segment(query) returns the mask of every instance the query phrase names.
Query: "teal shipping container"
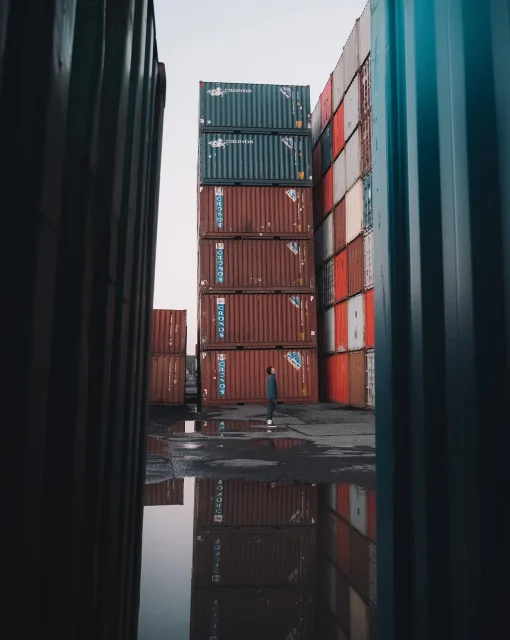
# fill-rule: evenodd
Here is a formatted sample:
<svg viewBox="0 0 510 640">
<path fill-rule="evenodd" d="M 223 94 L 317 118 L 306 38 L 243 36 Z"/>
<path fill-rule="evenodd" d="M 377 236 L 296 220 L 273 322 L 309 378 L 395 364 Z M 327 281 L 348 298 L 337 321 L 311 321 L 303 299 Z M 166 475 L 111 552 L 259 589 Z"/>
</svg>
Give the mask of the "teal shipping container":
<svg viewBox="0 0 510 640">
<path fill-rule="evenodd" d="M 329 123 L 324 130 L 321 139 L 321 170 L 323 175 L 327 172 L 332 163 L 332 130 L 331 123 Z"/>
<path fill-rule="evenodd" d="M 309 134 L 311 125 L 310 86 L 222 83 L 200 82 L 200 127 L 202 132 L 246 131 L 290 133 L 295 134 Z"/>
<path fill-rule="evenodd" d="M 199 163 L 201 183 L 205 185 L 266 185 L 311 185 L 311 160 L 310 138 L 306 136 L 288 136 L 265 134 L 219 134 L 203 133 L 200 137 Z"/>
</svg>

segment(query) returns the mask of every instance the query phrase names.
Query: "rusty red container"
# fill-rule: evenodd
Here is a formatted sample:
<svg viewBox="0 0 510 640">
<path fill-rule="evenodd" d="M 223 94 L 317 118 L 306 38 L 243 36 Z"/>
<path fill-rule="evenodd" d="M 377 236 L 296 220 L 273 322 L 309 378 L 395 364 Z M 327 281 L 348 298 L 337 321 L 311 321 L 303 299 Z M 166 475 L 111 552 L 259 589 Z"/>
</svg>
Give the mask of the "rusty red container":
<svg viewBox="0 0 510 640">
<path fill-rule="evenodd" d="M 277 372 L 278 394 L 278 402 L 318 402 L 318 384 L 317 353 L 315 349 L 244 350 L 205 351 L 201 352 L 201 376 L 202 402 L 204 406 L 216 406 L 224 404 L 249 403 L 265 404 L 267 400 L 267 378 L 266 369 L 270 366 L 275 367 Z"/>
<path fill-rule="evenodd" d="M 320 98 L 321 106 L 321 131 L 326 127 L 330 120 L 332 115 L 332 76 L 330 76 L 326 85 L 322 93 Z"/>
<path fill-rule="evenodd" d="M 347 250 L 348 276 L 348 295 L 351 297 L 364 290 L 364 251 L 363 236 L 358 236 L 353 242 L 348 245 Z"/>
<path fill-rule="evenodd" d="M 313 240 L 281 240 L 271 239 L 246 240 L 229 239 L 220 241 L 214 240 L 199 240 L 199 268 L 200 288 L 202 292 L 213 291 L 231 292 L 270 291 L 288 291 L 293 293 L 304 291 L 313 292 L 315 287 L 313 245 Z"/>
<path fill-rule="evenodd" d="M 184 479 L 173 479 L 153 484 L 145 485 L 144 494 L 144 506 L 159 506 L 180 505 L 184 504 Z"/>
<path fill-rule="evenodd" d="M 304 294 L 267 294 L 203 294 L 200 298 L 200 331 L 201 349 L 216 349 L 244 347 L 257 348 L 282 347 L 315 347 L 317 342 L 316 295 Z"/>
<path fill-rule="evenodd" d="M 301 527 L 314 525 L 317 520 L 318 487 L 314 485 L 296 485 L 281 483 L 260 483 L 241 480 L 227 480 L 197 479 L 195 487 L 196 527 Z"/>
<path fill-rule="evenodd" d="M 344 147 L 345 146 L 344 125 L 344 104 L 343 101 L 333 117 L 333 160 L 337 160 L 336 159 Z"/>
<path fill-rule="evenodd" d="M 365 308 L 366 344 L 366 348 L 373 348 L 375 345 L 375 324 L 374 301 L 374 289 L 371 289 L 365 293 Z"/>
<path fill-rule="evenodd" d="M 334 297 L 335 301 L 344 300 L 348 294 L 348 274 L 349 270 L 348 259 L 348 254 L 346 249 L 335 256 L 334 261 L 335 266 L 334 271 Z"/>
<path fill-rule="evenodd" d="M 350 484 L 345 482 L 337 484 L 337 512 L 342 518 L 348 522 L 350 521 Z"/>
<path fill-rule="evenodd" d="M 348 404 L 349 391 L 348 366 L 348 353 L 344 353 L 331 356 L 327 358 L 327 377 L 326 396 L 328 401 L 343 404 Z"/>
<path fill-rule="evenodd" d="M 334 208 L 334 250 L 336 254 L 346 246 L 346 215 L 345 198 Z"/>
<path fill-rule="evenodd" d="M 199 233 L 201 237 L 219 237 L 224 238 L 242 235 L 244 237 L 258 237 L 262 234 L 267 236 L 298 237 L 302 236 L 311 237 L 313 233 L 313 216 L 311 188 L 304 188 L 231 186 L 221 187 L 207 186 L 201 188 L 199 200 Z"/>
<path fill-rule="evenodd" d="M 363 351 L 357 352 L 349 353 L 349 404 L 356 407 L 362 408 L 366 406 L 366 375 L 365 352 Z"/>
<path fill-rule="evenodd" d="M 154 354 L 171 354 L 186 355 L 187 327 L 187 318 L 185 310 L 176 310 L 154 309 L 153 314 L 152 333 L 151 352 Z"/>
<path fill-rule="evenodd" d="M 151 355 L 151 371 L 150 380 L 149 403 L 154 404 L 181 405 L 185 405 L 186 356 L 182 355 Z"/>
</svg>

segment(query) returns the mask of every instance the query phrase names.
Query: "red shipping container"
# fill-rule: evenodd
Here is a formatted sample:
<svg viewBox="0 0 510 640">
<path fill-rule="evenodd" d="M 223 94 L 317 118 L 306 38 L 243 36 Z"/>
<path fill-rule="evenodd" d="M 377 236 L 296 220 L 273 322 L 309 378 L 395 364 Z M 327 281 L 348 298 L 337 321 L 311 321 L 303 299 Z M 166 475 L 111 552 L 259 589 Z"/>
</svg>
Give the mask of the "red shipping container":
<svg viewBox="0 0 510 640">
<path fill-rule="evenodd" d="M 342 518 L 348 522 L 350 521 L 350 484 L 345 482 L 344 482 L 337 485 L 337 512 Z"/>
<path fill-rule="evenodd" d="M 149 401 L 149 404 L 185 405 L 185 388 L 186 356 L 182 355 L 151 355 L 151 367 Z"/>
<path fill-rule="evenodd" d="M 351 297 L 363 291 L 364 285 L 364 250 L 363 237 L 359 235 L 353 242 L 348 245 L 347 249 L 348 275 L 348 295 Z"/>
<path fill-rule="evenodd" d="M 256 348 L 265 348 L 282 346 L 317 347 L 317 319 L 316 296 L 307 294 L 302 295 L 268 294 L 203 294 L 200 298 L 200 337 L 202 349 L 234 348 L 241 346 Z"/>
<path fill-rule="evenodd" d="M 372 130 L 371 117 L 370 115 L 361 122 L 360 129 L 361 164 L 361 171 L 363 177 L 372 169 Z"/>
<path fill-rule="evenodd" d="M 322 190 L 322 217 L 325 218 L 329 212 L 333 209 L 333 167 L 330 167 L 323 179 L 321 184 Z"/>
<path fill-rule="evenodd" d="M 348 349 L 348 305 L 347 300 L 336 305 L 334 309 L 335 321 L 335 350 L 338 352 L 346 352 Z"/>
<path fill-rule="evenodd" d="M 335 254 L 346 247 L 346 215 L 345 198 L 334 208 L 334 248 Z"/>
<path fill-rule="evenodd" d="M 276 368 L 277 375 L 279 402 L 318 402 L 318 378 L 317 351 L 310 349 L 290 350 L 279 349 L 275 350 L 230 350 L 201 352 L 202 399 L 204 406 L 217 406 L 222 404 L 251 403 L 265 404 L 267 400 L 267 367 L 272 366 Z"/>
<path fill-rule="evenodd" d="M 348 294 L 348 262 L 347 251 L 345 250 L 334 257 L 334 295 L 335 301 L 344 300 Z"/>
<path fill-rule="evenodd" d="M 363 350 L 362 352 L 349 353 L 349 404 L 355 407 L 364 408 L 366 405 L 366 377 L 365 354 Z"/>
<path fill-rule="evenodd" d="M 263 187 L 220 187 L 206 186 L 200 188 L 199 227 L 201 237 L 228 237 L 241 235 L 245 237 L 259 237 L 260 234 L 292 237 L 301 236 L 311 236 L 313 232 L 313 216 L 311 190 L 307 188 Z"/>
<path fill-rule="evenodd" d="M 333 160 L 337 160 L 336 159 L 344 147 L 345 143 L 344 128 L 344 103 L 342 102 L 338 109 L 333 117 Z"/>
<path fill-rule="evenodd" d="M 348 353 L 334 355 L 328 358 L 328 365 L 327 397 L 328 401 L 343 404 L 348 404 L 349 391 L 348 380 Z"/>
<path fill-rule="evenodd" d="M 360 69 L 360 79 L 359 83 L 360 89 L 360 99 L 359 103 L 360 107 L 360 119 L 363 120 L 370 115 L 371 109 L 371 66 L 370 55 Z"/>
<path fill-rule="evenodd" d="M 203 292 L 221 291 L 225 292 L 248 291 L 289 291 L 295 293 L 299 291 L 313 292 L 315 287 L 313 245 L 312 240 L 297 240 L 293 241 L 281 240 L 238 240 L 230 239 L 225 241 L 201 240 L 199 244 L 200 286 Z"/>
<path fill-rule="evenodd" d="M 340 518 L 338 518 L 337 525 L 337 561 L 338 565 L 344 574 L 348 577 L 350 577 L 350 562 L 351 552 L 350 548 L 351 544 L 350 537 L 351 528 L 347 522 Z"/>
<path fill-rule="evenodd" d="M 320 98 L 321 104 L 321 132 L 326 127 L 329 122 L 331 118 L 332 112 L 332 76 L 330 76 L 326 85 L 322 93 Z"/>
<path fill-rule="evenodd" d="M 365 341 L 367 348 L 373 348 L 375 345 L 375 326 L 374 303 L 374 289 L 371 289 L 365 293 L 365 315 L 366 337 Z"/>
<path fill-rule="evenodd" d="M 167 354 L 186 355 L 187 329 L 186 310 L 170 310 L 154 309 L 152 319 L 152 333 L 151 352 L 154 354 Z"/>
<path fill-rule="evenodd" d="M 376 491 L 372 489 L 368 491 L 367 496 L 367 537 L 375 543 L 377 542 L 377 532 L 376 501 Z"/>
<path fill-rule="evenodd" d="M 152 484 L 145 485 L 144 492 L 144 506 L 159 506 L 182 505 L 184 504 L 184 479 L 174 479 Z"/>
<path fill-rule="evenodd" d="M 322 143 L 321 139 L 320 139 L 313 151 L 312 159 L 313 165 L 313 183 L 314 187 L 318 185 L 322 178 Z"/>
</svg>

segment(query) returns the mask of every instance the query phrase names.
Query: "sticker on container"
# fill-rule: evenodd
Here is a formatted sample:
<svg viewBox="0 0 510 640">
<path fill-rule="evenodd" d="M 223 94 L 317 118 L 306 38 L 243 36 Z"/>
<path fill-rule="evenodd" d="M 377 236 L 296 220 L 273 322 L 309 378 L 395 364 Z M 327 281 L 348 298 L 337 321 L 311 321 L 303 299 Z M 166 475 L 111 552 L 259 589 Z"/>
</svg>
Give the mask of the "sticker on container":
<svg viewBox="0 0 510 640">
<path fill-rule="evenodd" d="M 224 284 L 224 277 L 225 279 L 224 270 L 224 243 L 216 243 L 216 284 Z"/>
<path fill-rule="evenodd" d="M 216 315 L 217 323 L 217 335 L 218 339 L 223 340 L 225 339 L 225 324 L 226 326 L 225 319 L 225 298 L 217 298 L 217 311 Z"/>
<path fill-rule="evenodd" d="M 220 432 L 224 432 L 226 431 L 226 427 L 225 422 L 220 422 L 218 426 L 218 431 Z"/>
<path fill-rule="evenodd" d="M 294 141 L 292 138 L 288 137 L 284 137 L 281 141 L 290 149 L 292 150 L 294 147 Z"/>
<path fill-rule="evenodd" d="M 287 244 L 287 247 L 295 254 L 293 255 L 298 255 L 299 251 L 297 242 L 291 242 Z"/>
<path fill-rule="evenodd" d="M 222 230 L 224 223 L 224 195 L 222 187 L 215 187 L 215 202 L 216 222 L 216 226 L 218 230 Z"/>
<path fill-rule="evenodd" d="M 292 304 L 297 308 L 299 309 L 301 306 L 301 301 L 300 296 L 291 296 L 289 299 L 291 303 Z"/>
<path fill-rule="evenodd" d="M 296 370 L 300 370 L 302 367 L 302 358 L 301 353 L 297 352 L 288 352 L 286 356 L 288 361 Z"/>
<path fill-rule="evenodd" d="M 302 121 L 296 121 L 296 128 L 301 129 L 302 127 L 302 123 L 303 125 Z"/>
<path fill-rule="evenodd" d="M 291 189 L 286 191 L 286 195 L 295 202 L 297 201 L 297 192 L 295 189 Z"/>
<path fill-rule="evenodd" d="M 226 394 L 226 354 L 218 354 L 218 396 L 223 398 Z"/>
<path fill-rule="evenodd" d="M 222 480 L 218 480 L 215 484 L 215 491 L 214 514 L 214 523 L 223 523 L 223 500 L 224 486 Z"/>
<path fill-rule="evenodd" d="M 220 569 L 221 555 L 221 540 L 218 536 L 213 539 L 212 550 L 213 559 L 212 566 L 212 583 L 220 583 L 221 579 Z"/>
<path fill-rule="evenodd" d="M 289 87 L 280 87 L 280 91 L 287 99 L 291 99 L 292 95 L 291 88 Z"/>
</svg>

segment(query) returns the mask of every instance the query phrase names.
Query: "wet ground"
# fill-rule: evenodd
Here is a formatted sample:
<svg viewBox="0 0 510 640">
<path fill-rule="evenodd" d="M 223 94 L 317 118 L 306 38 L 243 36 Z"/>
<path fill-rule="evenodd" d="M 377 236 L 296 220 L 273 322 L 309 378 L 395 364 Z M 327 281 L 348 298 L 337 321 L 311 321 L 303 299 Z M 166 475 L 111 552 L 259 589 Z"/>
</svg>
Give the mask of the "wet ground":
<svg viewBox="0 0 510 640">
<path fill-rule="evenodd" d="M 373 413 L 345 410 L 329 405 L 282 405 L 275 416 L 273 429 L 266 428 L 264 407 L 240 406 L 199 415 L 190 407 L 185 411 L 151 410 L 148 437 L 139 640 L 197 640 L 264 639 L 371 640 L 375 603 L 375 430 Z"/>
</svg>

